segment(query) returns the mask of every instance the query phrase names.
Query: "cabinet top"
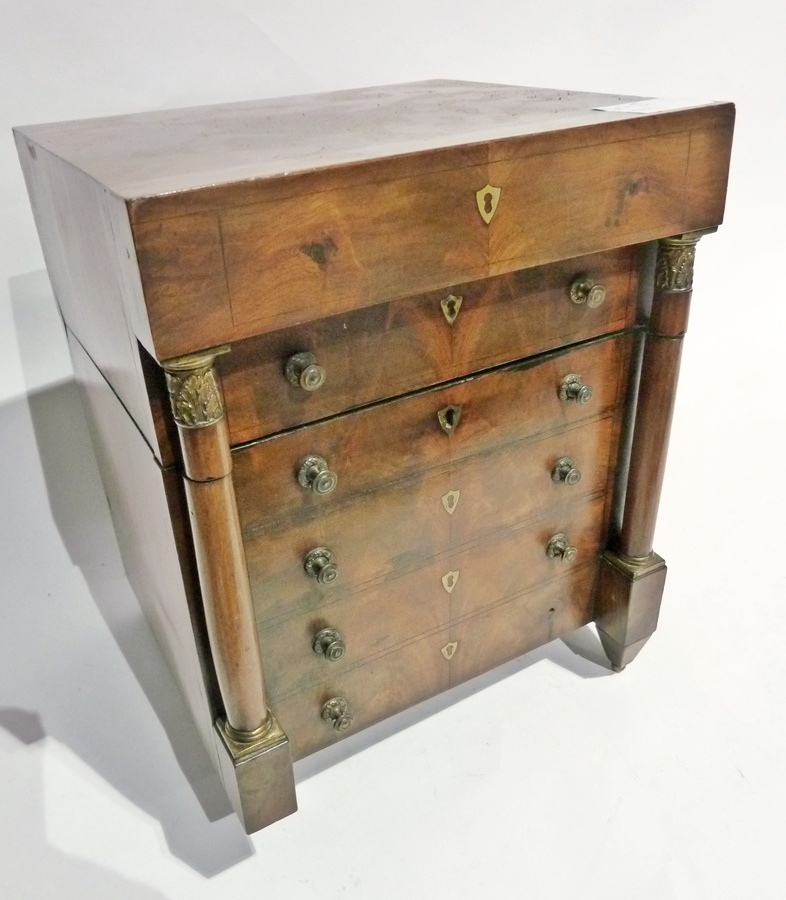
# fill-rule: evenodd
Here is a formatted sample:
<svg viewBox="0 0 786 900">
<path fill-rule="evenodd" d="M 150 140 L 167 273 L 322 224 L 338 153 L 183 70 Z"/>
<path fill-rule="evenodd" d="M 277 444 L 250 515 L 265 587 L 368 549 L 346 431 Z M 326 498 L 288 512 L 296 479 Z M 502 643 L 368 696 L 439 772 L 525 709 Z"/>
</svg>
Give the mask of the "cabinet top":
<svg viewBox="0 0 786 900">
<path fill-rule="evenodd" d="M 94 178 L 118 196 L 131 200 L 250 180 L 271 178 L 382 158 L 604 125 L 627 120 L 651 120 L 653 115 L 681 115 L 657 109 L 603 111 L 596 108 L 641 100 L 637 97 L 442 80 L 437 80 L 387 86 L 28 126 L 15 129 L 18 141 L 25 141 L 31 154 L 40 146 Z M 695 103 L 693 109 L 716 105 Z"/>
</svg>

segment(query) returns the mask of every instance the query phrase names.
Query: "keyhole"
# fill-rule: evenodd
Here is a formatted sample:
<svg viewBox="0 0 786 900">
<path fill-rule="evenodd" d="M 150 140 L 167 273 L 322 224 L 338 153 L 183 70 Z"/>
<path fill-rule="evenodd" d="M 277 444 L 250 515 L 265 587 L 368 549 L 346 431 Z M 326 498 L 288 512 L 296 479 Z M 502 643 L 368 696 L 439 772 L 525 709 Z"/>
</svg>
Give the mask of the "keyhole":
<svg viewBox="0 0 786 900">
<path fill-rule="evenodd" d="M 455 580 L 453 575 L 449 575 L 447 579 L 447 586 L 448 588 L 452 588 Z"/>
<path fill-rule="evenodd" d="M 447 302 L 448 315 L 453 319 L 456 315 L 456 302 L 454 298 L 450 298 Z"/>
<path fill-rule="evenodd" d="M 493 210 L 492 207 L 493 198 L 491 193 L 487 192 L 484 197 L 485 211 L 487 214 L 491 214 Z"/>
<path fill-rule="evenodd" d="M 449 496 L 447 499 L 447 506 L 451 508 L 453 507 L 455 502 L 455 498 L 453 496 Z"/>
<path fill-rule="evenodd" d="M 448 430 L 453 430 L 455 423 L 455 409 L 448 409 L 445 415 L 445 420 L 446 426 Z"/>
</svg>

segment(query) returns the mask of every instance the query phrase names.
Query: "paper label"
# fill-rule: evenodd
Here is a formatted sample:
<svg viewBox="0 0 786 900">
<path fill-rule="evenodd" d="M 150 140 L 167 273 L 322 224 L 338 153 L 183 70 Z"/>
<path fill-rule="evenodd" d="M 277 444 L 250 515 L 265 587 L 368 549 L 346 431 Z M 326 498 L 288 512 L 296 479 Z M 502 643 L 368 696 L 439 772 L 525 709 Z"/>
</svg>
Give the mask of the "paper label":
<svg viewBox="0 0 786 900">
<path fill-rule="evenodd" d="M 694 98 L 653 98 L 639 101 L 630 102 L 598 107 L 593 108 L 600 111 L 617 112 L 638 113 L 643 114 L 664 112 L 697 107 L 706 106 L 708 101 L 701 101 Z"/>
</svg>

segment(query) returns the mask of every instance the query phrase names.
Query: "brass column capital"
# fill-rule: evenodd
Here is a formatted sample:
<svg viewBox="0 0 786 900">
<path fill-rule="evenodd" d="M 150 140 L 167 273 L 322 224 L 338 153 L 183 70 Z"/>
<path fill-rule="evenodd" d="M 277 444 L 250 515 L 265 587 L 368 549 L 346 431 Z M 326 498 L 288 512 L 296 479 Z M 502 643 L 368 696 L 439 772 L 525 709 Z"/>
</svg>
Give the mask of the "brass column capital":
<svg viewBox="0 0 786 900">
<path fill-rule="evenodd" d="M 207 427 L 219 421 L 224 415 L 223 399 L 214 368 L 215 361 L 218 356 L 229 351 L 229 346 L 221 346 L 213 349 L 168 360 L 161 363 L 165 373 L 173 415 L 178 425 L 187 428 L 196 428 Z"/>
<path fill-rule="evenodd" d="M 692 291 L 693 274 L 696 248 L 698 242 L 705 232 L 694 232 L 662 239 L 658 243 L 658 252 L 655 276 L 655 290 L 671 293 L 686 293 Z"/>
</svg>

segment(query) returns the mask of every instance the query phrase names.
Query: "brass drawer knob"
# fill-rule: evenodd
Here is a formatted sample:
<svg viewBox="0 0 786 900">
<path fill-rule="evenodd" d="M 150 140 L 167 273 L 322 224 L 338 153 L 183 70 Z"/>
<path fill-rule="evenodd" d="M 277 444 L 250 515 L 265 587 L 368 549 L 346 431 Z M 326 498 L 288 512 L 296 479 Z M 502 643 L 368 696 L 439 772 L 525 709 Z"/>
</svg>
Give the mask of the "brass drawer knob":
<svg viewBox="0 0 786 900">
<path fill-rule="evenodd" d="M 589 308 L 597 308 L 605 301 L 606 295 L 606 290 L 603 284 L 595 281 L 590 275 L 583 274 L 576 277 L 569 288 L 569 294 L 571 301 L 575 304 L 580 305 L 585 303 Z"/>
<path fill-rule="evenodd" d="M 328 469 L 328 463 L 324 458 L 317 456 L 308 456 L 300 461 L 297 474 L 298 481 L 304 488 L 309 489 L 318 494 L 327 494 L 333 491 L 337 483 L 337 475 Z"/>
<path fill-rule="evenodd" d="M 346 654 L 346 645 L 337 629 L 331 627 L 327 627 L 319 631 L 315 636 L 312 644 L 314 652 L 329 661 L 338 661 Z"/>
<path fill-rule="evenodd" d="M 304 561 L 304 569 L 309 576 L 316 578 L 320 584 L 329 585 L 333 583 L 337 577 L 337 567 L 334 561 L 333 553 L 327 548 L 323 547 L 317 547 L 309 552 Z"/>
<path fill-rule="evenodd" d="M 299 352 L 289 357 L 285 366 L 285 375 L 289 383 L 308 392 L 316 391 L 323 386 L 326 380 L 326 370 L 317 364 L 314 354 L 310 352 Z"/>
<path fill-rule="evenodd" d="M 567 485 L 575 485 L 581 478 L 581 473 L 575 466 L 573 459 L 569 457 L 559 458 L 552 471 L 552 480 L 558 483 L 563 483 Z"/>
<path fill-rule="evenodd" d="M 564 402 L 575 402 L 579 405 L 587 405 L 592 399 L 594 392 L 591 386 L 583 384 L 581 376 L 576 374 L 569 374 L 562 380 L 558 391 L 560 399 Z"/>
<path fill-rule="evenodd" d="M 345 698 L 339 697 L 335 697 L 327 701 L 323 706 L 321 712 L 321 718 L 328 723 L 337 731 L 343 732 L 350 728 L 354 719 L 348 709 L 348 704 Z"/>
<path fill-rule="evenodd" d="M 548 557 L 554 559 L 559 558 L 566 562 L 574 562 L 577 556 L 577 551 L 576 547 L 570 545 L 567 536 L 561 532 L 552 536 L 548 542 L 546 549 L 546 553 Z"/>
</svg>

